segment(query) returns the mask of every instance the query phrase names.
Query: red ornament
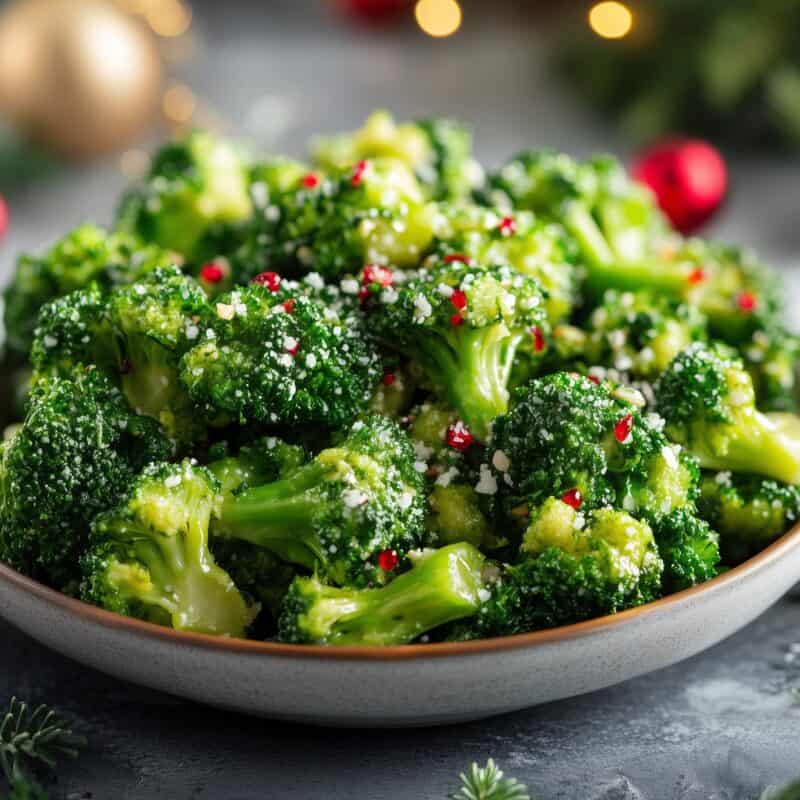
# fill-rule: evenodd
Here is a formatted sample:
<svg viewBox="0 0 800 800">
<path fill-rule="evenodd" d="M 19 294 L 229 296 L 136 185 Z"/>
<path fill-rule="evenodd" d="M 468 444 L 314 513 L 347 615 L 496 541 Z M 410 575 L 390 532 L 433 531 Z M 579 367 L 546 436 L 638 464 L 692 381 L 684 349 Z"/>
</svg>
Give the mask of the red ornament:
<svg viewBox="0 0 800 800">
<path fill-rule="evenodd" d="M 372 284 L 378 284 L 384 288 L 389 286 L 393 283 L 394 275 L 391 269 L 378 265 L 365 265 L 362 276 L 362 284 L 366 286 Z"/>
<path fill-rule="evenodd" d="M 633 425 L 633 416 L 629 414 L 622 418 L 615 424 L 614 431 L 614 436 L 619 443 L 624 444 L 629 441 Z"/>
<path fill-rule="evenodd" d="M 640 155 L 633 166 L 632 173 L 635 178 L 652 189 L 661 208 L 677 230 L 684 234 L 688 234 L 698 229 L 713 215 L 724 199 L 728 182 L 726 166 L 721 154 L 711 145 L 701 140 L 691 139 L 679 139 L 662 143 L 651 148 Z"/>
<path fill-rule="evenodd" d="M 303 187 L 310 189 L 317 187 L 319 183 L 319 177 L 313 173 L 305 174 L 301 180 Z"/>
<path fill-rule="evenodd" d="M 543 332 L 539 326 L 534 326 L 531 330 L 531 334 L 533 339 L 534 351 L 535 353 L 539 353 L 543 351 L 545 347 L 545 342 Z"/>
<path fill-rule="evenodd" d="M 336 5 L 342 12 L 367 24 L 378 24 L 390 21 L 399 17 L 402 12 L 410 5 L 410 0 L 337 0 Z"/>
<path fill-rule="evenodd" d="M 738 309 L 746 313 L 754 311 L 757 305 L 757 299 L 753 293 L 749 291 L 744 291 L 739 293 L 736 299 L 736 304 Z"/>
<path fill-rule="evenodd" d="M 222 281 L 225 276 L 225 269 L 216 262 L 210 262 L 203 266 L 200 271 L 200 277 L 202 281 L 212 284 L 216 284 Z"/>
<path fill-rule="evenodd" d="M 577 510 L 582 505 L 583 499 L 582 494 L 578 488 L 573 488 L 564 493 L 561 499 L 566 504 Z"/>
<path fill-rule="evenodd" d="M 465 292 L 459 289 L 455 289 L 450 298 L 451 302 L 454 307 L 460 311 L 466 308 L 467 304 L 467 296 Z"/>
<path fill-rule="evenodd" d="M 0 240 L 3 237 L 8 227 L 8 213 L 7 206 L 2 196 L 0 194 Z"/>
<path fill-rule="evenodd" d="M 399 562 L 399 558 L 396 551 L 387 549 L 380 552 L 377 557 L 378 566 L 385 572 L 391 572 L 396 568 Z"/>
<path fill-rule="evenodd" d="M 462 452 L 466 451 L 471 445 L 473 441 L 473 436 L 461 420 L 449 426 L 446 432 L 445 439 L 446 444 L 453 449 Z"/>
<path fill-rule="evenodd" d="M 251 283 L 258 285 L 264 285 L 273 293 L 279 290 L 281 283 L 281 279 L 280 275 L 274 272 L 268 271 L 259 274 L 252 279 Z"/>
</svg>

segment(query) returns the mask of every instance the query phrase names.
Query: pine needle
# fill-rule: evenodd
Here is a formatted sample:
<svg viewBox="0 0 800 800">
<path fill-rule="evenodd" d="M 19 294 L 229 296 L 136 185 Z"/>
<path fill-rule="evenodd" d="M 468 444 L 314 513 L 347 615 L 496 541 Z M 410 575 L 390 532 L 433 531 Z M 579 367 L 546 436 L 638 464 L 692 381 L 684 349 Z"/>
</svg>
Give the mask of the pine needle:
<svg viewBox="0 0 800 800">
<path fill-rule="evenodd" d="M 462 785 L 459 791 L 453 796 L 453 800 L 531 800 L 527 787 L 513 778 L 505 778 L 503 771 L 498 768 L 494 761 L 490 757 L 485 767 L 479 767 L 477 763 L 473 763 L 468 775 L 461 774 Z"/>
</svg>

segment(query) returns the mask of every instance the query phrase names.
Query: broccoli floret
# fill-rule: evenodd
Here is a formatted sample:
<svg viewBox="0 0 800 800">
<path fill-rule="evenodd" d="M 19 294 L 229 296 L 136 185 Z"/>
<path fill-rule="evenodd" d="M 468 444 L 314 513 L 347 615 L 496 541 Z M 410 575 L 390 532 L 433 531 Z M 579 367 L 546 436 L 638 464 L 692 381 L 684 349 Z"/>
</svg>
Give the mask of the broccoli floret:
<svg viewBox="0 0 800 800">
<path fill-rule="evenodd" d="M 302 425 L 318 423 L 335 428 L 346 426 L 365 410 L 382 374 L 380 359 L 366 332 L 360 317 L 332 307 L 303 294 L 299 285 L 285 281 L 274 291 L 266 284 L 250 285 L 219 298 L 211 328 L 212 334 L 186 354 L 181 365 L 182 380 L 193 400 L 210 421 L 258 422 L 264 424 Z"/>
<path fill-rule="evenodd" d="M 7 334 L 7 345 L 10 352 L 19 357 L 27 356 L 31 346 L 39 310 L 48 302 L 95 282 L 103 288 L 134 281 L 150 270 L 175 264 L 179 256 L 167 252 L 154 245 L 145 245 L 135 236 L 125 233 L 109 233 L 93 224 L 87 223 L 76 228 L 40 255 L 23 255 L 19 258 L 12 281 L 4 293 L 5 311 L 4 321 Z"/>
<path fill-rule="evenodd" d="M 443 119 L 432 119 L 399 124 L 387 112 L 379 111 L 372 114 L 361 129 L 352 133 L 318 138 L 313 147 L 315 161 L 325 169 L 341 170 L 350 168 L 364 159 L 382 158 L 398 160 L 414 171 L 429 198 L 435 200 L 464 200 L 484 181 L 481 166 L 471 156 L 472 143 L 469 131 L 458 123 Z"/>
<path fill-rule="evenodd" d="M 644 291 L 634 293 L 609 290 L 603 294 L 602 302 L 589 316 L 583 348 L 584 357 L 588 364 L 612 368 L 618 372 L 639 380 L 654 380 L 681 351 L 694 341 L 706 339 L 706 320 L 696 309 L 671 298 Z"/>
<path fill-rule="evenodd" d="M 97 517 L 92 526 L 91 545 L 82 559 L 84 577 L 81 594 L 84 600 L 119 613 L 171 626 L 175 629 L 242 637 L 253 615 L 230 577 L 215 561 L 208 545 L 209 520 L 218 515 L 222 500 L 221 487 L 210 472 L 190 461 L 179 464 L 158 463 L 147 466 L 132 484 L 129 492 L 119 505 Z"/>
<path fill-rule="evenodd" d="M 372 397 L 370 406 L 373 411 L 395 419 L 403 418 L 409 411 L 413 398 L 418 386 L 418 377 L 417 372 L 413 364 L 409 362 L 404 363 L 393 354 L 385 354 L 383 361 L 383 373 L 380 383 Z"/>
<path fill-rule="evenodd" d="M 735 564 L 758 552 L 772 541 L 785 533 L 800 517 L 800 487 L 749 474 L 734 475 L 729 472 L 706 473 L 701 485 L 701 494 L 698 503 L 700 514 L 720 533 L 720 544 L 724 560 L 729 564 Z"/>
<path fill-rule="evenodd" d="M 117 378 L 128 401 L 137 412 L 158 419 L 170 434 L 183 443 L 190 443 L 202 437 L 205 429 L 196 418 L 189 395 L 179 380 L 180 358 L 203 336 L 209 336 L 206 321 L 211 313 L 204 292 L 196 281 L 173 268 L 154 270 L 131 285 L 119 287 L 104 295 L 96 286 L 66 296 L 43 309 L 32 352 L 33 365 L 41 372 L 59 372 L 75 363 L 92 364 L 107 370 Z"/>
<path fill-rule="evenodd" d="M 777 424 L 756 409 L 752 380 L 739 359 L 726 346 L 695 343 L 676 357 L 660 378 L 655 388 L 657 409 L 667 422 L 666 433 L 672 440 L 683 444 L 699 461 L 703 468 L 755 473 L 789 483 L 800 483 L 800 435 L 786 426 Z"/>
<path fill-rule="evenodd" d="M 359 162 L 351 169 L 305 182 L 297 190 L 284 193 L 260 215 L 234 260 L 248 260 L 288 274 L 315 271 L 327 278 L 336 278 L 348 273 L 356 273 L 366 264 L 392 264 L 399 267 L 416 266 L 432 242 L 435 205 L 426 202 L 421 186 L 411 171 L 401 162 L 384 158 Z"/>
<path fill-rule="evenodd" d="M 316 577 L 296 578 L 284 601 L 280 621 L 279 638 L 288 642 L 333 645 L 396 645 L 408 643 L 425 633 L 444 624 L 474 615 L 480 603 L 484 557 L 478 550 L 465 542 L 434 550 L 420 551 L 411 555 L 412 569 L 396 577 L 385 587 L 367 589 L 335 588 L 324 584 Z"/>
<path fill-rule="evenodd" d="M 662 563 L 649 525 L 621 511 L 608 508 L 596 509 L 583 514 L 561 500 L 551 497 L 532 513 L 530 524 L 525 534 L 518 563 L 504 568 L 491 589 L 491 596 L 482 606 L 473 625 L 457 632 L 458 638 L 473 638 L 514 634 L 573 623 L 647 603 L 661 595 Z"/>
<path fill-rule="evenodd" d="M 322 451 L 311 462 L 283 474 L 277 481 L 249 486 L 225 499 L 220 519 L 212 525 L 214 535 L 245 541 L 267 549 L 286 561 L 318 571 L 320 576 L 335 583 L 350 583 L 358 586 L 385 582 L 388 573 L 380 565 L 380 554 L 386 551 L 396 553 L 398 559 L 421 542 L 424 518 L 424 483 L 414 464 L 414 453 L 407 435 L 388 418 L 376 416 L 355 423 L 339 445 Z"/>
<path fill-rule="evenodd" d="M 800 338 L 781 328 L 766 330 L 758 330 L 754 332 L 751 339 L 739 347 L 745 366 L 753 381 L 757 406 L 767 412 L 798 412 L 797 364 L 800 357 Z"/>
<path fill-rule="evenodd" d="M 520 524 L 530 512 L 551 496 L 568 498 L 573 505 L 587 509 L 611 506 L 636 514 L 662 515 L 694 501 L 698 476 L 696 464 L 662 435 L 663 421 L 654 415 L 642 413 L 628 398 L 641 402 L 636 392 L 616 390 L 576 374 L 562 372 L 536 379 L 519 391 L 510 412 L 495 422 L 494 435 L 488 455 L 490 464 L 480 468 L 486 480 L 481 490 L 498 494 L 505 517 Z"/>
<path fill-rule="evenodd" d="M 193 132 L 183 139 L 169 143 L 155 155 L 148 175 L 142 186 L 137 187 L 125 197 L 118 213 L 117 225 L 118 229 L 134 231 L 146 240 L 181 253 L 190 261 L 197 262 L 218 252 L 218 236 L 226 234 L 225 227 L 243 223 L 251 217 L 253 208 L 248 190 L 248 169 L 242 154 L 232 145 L 205 132 Z"/>
<path fill-rule="evenodd" d="M 75 591 L 78 557 L 86 543 L 90 523 L 94 517 L 114 504 L 138 471 L 149 461 L 171 457 L 172 446 L 154 421 L 133 414 L 119 391 L 97 370 L 75 371 L 70 378 L 48 377 L 39 380 L 32 393 L 25 420 L 3 445 L 0 469 L 0 558 L 11 566 L 66 591 Z"/>
<path fill-rule="evenodd" d="M 720 538 L 718 533 L 710 527 L 708 523 L 699 517 L 694 509 L 688 506 L 676 509 L 669 514 L 658 518 L 652 525 L 659 553 L 664 563 L 663 585 L 667 593 L 675 592 L 709 580 L 717 575 L 720 558 Z"/>
<path fill-rule="evenodd" d="M 509 400 L 508 381 L 516 351 L 523 340 L 547 331 L 543 295 L 537 282 L 506 267 L 482 268 L 454 261 L 440 263 L 416 274 L 395 288 L 391 286 L 372 297 L 367 306 L 370 327 L 386 346 L 406 354 L 420 366 L 439 394 L 455 408 L 473 435 L 481 439 L 488 435 L 493 420 L 507 409 Z"/>
</svg>

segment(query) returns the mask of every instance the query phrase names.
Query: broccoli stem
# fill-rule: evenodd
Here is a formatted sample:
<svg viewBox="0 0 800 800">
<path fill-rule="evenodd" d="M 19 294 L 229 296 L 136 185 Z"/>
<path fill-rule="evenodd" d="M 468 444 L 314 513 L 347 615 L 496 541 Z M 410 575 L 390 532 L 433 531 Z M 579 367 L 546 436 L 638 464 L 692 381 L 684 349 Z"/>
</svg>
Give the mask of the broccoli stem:
<svg viewBox="0 0 800 800">
<path fill-rule="evenodd" d="M 482 328 L 468 329 L 455 329 L 444 337 L 438 335 L 419 337 L 417 356 L 424 370 L 440 387 L 452 406 L 457 409 L 465 423 L 478 438 L 487 438 L 493 419 L 507 411 L 509 399 L 508 382 L 515 353 L 523 337 L 522 333 L 510 331 L 503 323 Z"/>
<path fill-rule="evenodd" d="M 413 568 L 382 588 L 357 590 L 336 588 L 321 584 L 315 578 L 299 579 L 302 609 L 299 618 L 283 619 L 283 630 L 288 638 L 303 638 L 331 645 L 395 645 L 408 643 L 427 631 L 449 622 L 473 615 L 478 609 L 484 559 L 481 553 L 469 544 L 460 543 L 437 550 L 425 551 L 416 557 Z"/>
</svg>

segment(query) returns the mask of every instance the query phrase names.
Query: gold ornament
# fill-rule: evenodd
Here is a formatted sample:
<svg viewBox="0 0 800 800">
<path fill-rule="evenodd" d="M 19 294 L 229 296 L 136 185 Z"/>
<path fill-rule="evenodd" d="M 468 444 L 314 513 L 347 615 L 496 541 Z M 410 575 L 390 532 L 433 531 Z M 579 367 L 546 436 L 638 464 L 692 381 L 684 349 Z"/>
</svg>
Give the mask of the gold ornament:
<svg viewBox="0 0 800 800">
<path fill-rule="evenodd" d="M 153 38 L 142 25 L 109 2 L 102 0 L 17 0 L 6 7 L 0 15 L 0 114 L 24 135 L 66 156 L 84 158 L 121 148 L 153 121 L 159 103 L 161 79 L 161 61 Z"/>
</svg>

